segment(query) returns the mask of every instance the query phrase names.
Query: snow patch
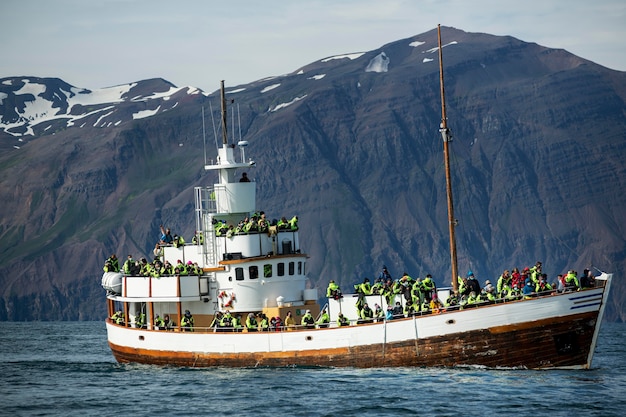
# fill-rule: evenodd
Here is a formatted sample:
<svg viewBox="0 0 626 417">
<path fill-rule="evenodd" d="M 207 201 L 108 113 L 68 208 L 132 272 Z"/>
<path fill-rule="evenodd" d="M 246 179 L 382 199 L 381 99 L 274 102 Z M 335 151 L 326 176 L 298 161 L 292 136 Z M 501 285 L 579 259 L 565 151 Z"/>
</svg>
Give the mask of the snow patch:
<svg viewBox="0 0 626 417">
<path fill-rule="evenodd" d="M 319 75 L 315 75 L 311 77 L 306 78 L 309 79 L 319 80 L 325 77 L 327 75 L 325 74 L 321 74 Z"/>
<path fill-rule="evenodd" d="M 161 106 L 158 106 L 156 109 L 152 110 L 146 110 L 140 111 L 136 113 L 133 113 L 133 119 L 140 119 L 152 116 L 156 114 L 159 110 Z"/>
<path fill-rule="evenodd" d="M 366 53 L 364 52 L 360 52 L 362 53 L 356 53 L 340 55 L 329 57 L 321 60 L 321 62 L 327 62 L 333 60 L 347 58 L 351 60 L 357 59 Z"/>
<path fill-rule="evenodd" d="M 438 47 L 434 47 L 423 52 L 424 53 L 433 53 L 438 52 L 439 48 Z M 452 45 L 455 45 L 459 43 L 456 41 L 452 41 L 442 46 L 442 48 Z"/>
<path fill-rule="evenodd" d="M 383 51 L 369 62 L 364 72 L 375 72 L 380 73 L 388 71 L 389 59 Z"/>
<path fill-rule="evenodd" d="M 278 84 L 274 84 L 264 88 L 264 89 L 261 90 L 261 93 L 264 93 L 274 89 L 280 86 L 281 85 L 279 82 Z"/>
<path fill-rule="evenodd" d="M 306 95 L 294 98 L 292 101 L 286 103 L 282 103 L 272 108 L 270 107 L 269 111 L 272 112 L 274 112 L 280 109 L 284 108 L 301 100 L 305 98 L 308 95 L 304 94 Z"/>
<path fill-rule="evenodd" d="M 426 42 L 420 41 L 414 41 L 410 43 L 409 46 L 413 47 L 417 47 L 424 44 Z"/>
</svg>

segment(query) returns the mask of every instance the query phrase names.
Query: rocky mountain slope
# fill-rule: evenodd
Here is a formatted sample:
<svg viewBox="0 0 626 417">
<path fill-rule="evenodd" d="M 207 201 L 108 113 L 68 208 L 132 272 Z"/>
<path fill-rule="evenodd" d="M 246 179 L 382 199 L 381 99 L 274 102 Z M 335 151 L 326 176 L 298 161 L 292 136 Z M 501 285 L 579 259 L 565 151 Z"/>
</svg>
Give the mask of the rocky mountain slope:
<svg viewBox="0 0 626 417">
<path fill-rule="evenodd" d="M 213 120 L 219 106 L 217 97 L 190 87 L 178 88 L 159 78 L 95 91 L 76 88 L 61 80 L 14 77 L 0 80 L 0 198 L 0 320 L 69 319 L 102 319 L 105 313 L 104 292 L 100 287 L 101 265 L 110 254 L 148 256 L 158 236 L 158 224 L 165 224 L 184 237 L 193 234 L 193 186 L 211 184 L 217 180 L 202 170 L 204 161 L 215 157 Z M 311 256 L 308 271 L 312 284 L 324 289 L 329 279 L 336 279 L 346 289 L 366 276 L 373 277 L 385 263 L 396 277 L 406 271 L 415 277 L 431 273 L 440 287 L 449 283 L 447 219 L 441 139 L 438 130 L 441 116 L 436 29 L 368 52 L 321 59 L 286 75 L 227 89 L 234 141 L 248 139 L 247 155 L 258 163 L 248 174 L 258 182 L 257 205 L 272 217 L 299 215 L 303 245 Z M 454 135 L 452 160 L 460 271 L 472 270 L 481 280 L 497 278 L 503 269 L 531 265 L 540 259 L 551 278 L 568 269 L 600 268 L 617 274 L 606 318 L 624 321 L 626 246 L 626 183 L 626 76 L 562 51 L 510 38 L 443 28 L 448 124 Z M 203 136 L 202 108 L 205 114 L 206 141 Z"/>
</svg>

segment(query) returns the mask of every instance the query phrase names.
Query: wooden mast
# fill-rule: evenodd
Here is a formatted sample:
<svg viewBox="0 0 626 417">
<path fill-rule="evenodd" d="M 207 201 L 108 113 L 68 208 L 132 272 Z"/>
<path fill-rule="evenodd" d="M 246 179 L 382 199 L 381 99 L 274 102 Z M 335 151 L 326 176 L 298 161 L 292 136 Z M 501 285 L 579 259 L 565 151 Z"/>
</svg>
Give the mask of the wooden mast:
<svg viewBox="0 0 626 417">
<path fill-rule="evenodd" d="M 449 156 L 449 143 L 452 139 L 447 124 L 444 88 L 444 79 L 442 57 L 442 46 L 440 25 L 438 25 L 439 68 L 440 72 L 440 86 L 442 113 L 442 117 L 440 126 L 440 130 L 443 141 L 445 168 L 447 201 L 448 209 L 448 217 L 450 241 L 450 249 L 452 280 L 453 293 L 458 294 L 458 272 L 455 233 L 455 227 L 457 223 L 454 214 L 451 178 Z"/>
</svg>

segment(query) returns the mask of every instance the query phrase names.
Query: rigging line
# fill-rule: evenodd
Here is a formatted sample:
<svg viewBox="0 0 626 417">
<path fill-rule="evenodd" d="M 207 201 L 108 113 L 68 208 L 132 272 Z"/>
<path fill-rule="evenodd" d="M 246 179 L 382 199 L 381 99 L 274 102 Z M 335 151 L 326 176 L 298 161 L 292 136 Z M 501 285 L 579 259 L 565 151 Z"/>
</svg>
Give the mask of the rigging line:
<svg viewBox="0 0 626 417">
<path fill-rule="evenodd" d="M 202 125 L 203 139 L 204 159 L 204 164 L 206 167 L 207 163 L 207 158 L 206 139 L 205 119 L 204 108 L 204 106 L 202 106 Z"/>
<path fill-rule="evenodd" d="M 472 224 L 466 224 L 462 222 L 458 222 L 464 225 L 463 232 L 463 247 L 468 248 L 470 247 L 469 234 L 470 226 L 473 226 L 476 230 L 478 227 L 477 217 L 475 207 L 468 201 L 471 197 L 465 176 L 461 173 L 459 168 L 460 166 L 456 153 L 450 152 L 452 161 L 451 164 L 454 168 L 460 183 L 460 187 L 462 194 L 467 198 L 458 198 L 459 202 L 465 201 L 469 203 L 464 205 L 469 207 L 469 211 Z M 475 269 L 471 259 L 466 251 L 465 255 L 470 269 Z M 459 214 L 463 214 L 463 210 L 459 210 Z M 456 216 L 461 218 L 464 216 Z"/>
<path fill-rule="evenodd" d="M 239 135 L 239 141 L 243 140 L 242 139 L 241 125 L 240 112 L 240 107 L 238 102 L 237 105 L 237 113 L 238 117 Z"/>
<path fill-rule="evenodd" d="M 231 130 L 233 138 L 234 139 L 235 139 L 235 133 L 233 132 L 236 132 L 235 127 L 235 123 L 234 112 L 232 112 L 231 115 Z M 234 140 L 232 141 L 234 142 Z"/>
<path fill-rule="evenodd" d="M 219 149 L 218 138 L 217 133 L 216 126 L 213 113 L 211 102 L 209 100 L 210 111 L 212 122 L 214 134 L 216 149 L 217 150 L 219 156 Z"/>
</svg>

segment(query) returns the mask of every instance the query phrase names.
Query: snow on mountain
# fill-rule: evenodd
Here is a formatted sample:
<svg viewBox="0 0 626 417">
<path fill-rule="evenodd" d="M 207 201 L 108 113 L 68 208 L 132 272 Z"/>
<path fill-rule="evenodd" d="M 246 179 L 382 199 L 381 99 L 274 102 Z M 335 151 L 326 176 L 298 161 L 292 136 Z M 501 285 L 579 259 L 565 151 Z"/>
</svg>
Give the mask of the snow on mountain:
<svg viewBox="0 0 626 417">
<path fill-rule="evenodd" d="M 163 80 L 149 80 L 93 90 L 75 87 L 55 78 L 15 77 L 0 80 L 0 132 L 19 138 L 36 135 L 38 131 L 47 131 L 54 125 L 58 128 L 93 126 L 98 127 L 116 126 L 125 121 L 149 117 L 176 107 L 180 99 L 192 95 L 202 94 L 202 90 L 192 87 L 176 87 Z"/>
</svg>

